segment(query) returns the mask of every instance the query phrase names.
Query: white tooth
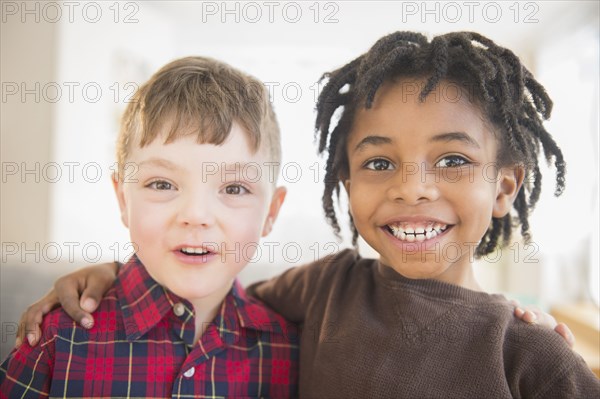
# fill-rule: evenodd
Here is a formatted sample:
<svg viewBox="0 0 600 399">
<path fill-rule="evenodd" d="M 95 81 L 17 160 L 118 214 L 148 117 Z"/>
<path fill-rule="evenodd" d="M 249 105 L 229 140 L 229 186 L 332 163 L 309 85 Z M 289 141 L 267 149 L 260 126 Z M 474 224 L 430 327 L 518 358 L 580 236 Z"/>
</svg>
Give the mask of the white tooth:
<svg viewBox="0 0 600 399">
<path fill-rule="evenodd" d="M 415 229 L 415 233 L 418 234 L 423 234 L 425 232 L 424 228 L 420 227 L 418 227 Z"/>
<path fill-rule="evenodd" d="M 398 237 L 402 240 L 406 240 L 407 235 L 406 234 L 405 232 L 401 232 Z"/>
<path fill-rule="evenodd" d="M 431 231 L 427 231 L 425 235 L 426 239 L 430 239 L 434 233 Z"/>
<path fill-rule="evenodd" d="M 434 222 L 433 229 L 437 231 L 440 230 L 441 226 L 441 224 L 436 222 L 435 224 Z"/>
<path fill-rule="evenodd" d="M 407 227 L 404 231 L 408 234 L 414 234 L 415 231 L 413 227 Z"/>
<path fill-rule="evenodd" d="M 415 237 L 415 239 L 417 242 L 421 242 L 425 240 L 425 235 L 421 234 L 417 234 Z"/>
<path fill-rule="evenodd" d="M 195 248 L 187 247 L 185 248 L 181 248 L 182 252 L 189 254 L 204 254 L 208 252 L 200 248 Z"/>
<path fill-rule="evenodd" d="M 434 229 L 431 233 L 431 238 L 435 238 L 438 234 Z"/>
<path fill-rule="evenodd" d="M 409 242 L 411 242 L 415 241 L 415 235 L 411 234 L 407 234 L 406 236 L 406 240 Z"/>
</svg>

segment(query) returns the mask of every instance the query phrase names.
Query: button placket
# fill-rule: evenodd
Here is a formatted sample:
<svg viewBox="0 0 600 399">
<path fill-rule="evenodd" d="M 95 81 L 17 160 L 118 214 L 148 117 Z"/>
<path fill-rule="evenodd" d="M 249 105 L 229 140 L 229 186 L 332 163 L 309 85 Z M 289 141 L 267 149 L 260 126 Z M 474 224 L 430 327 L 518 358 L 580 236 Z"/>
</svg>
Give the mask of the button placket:
<svg viewBox="0 0 600 399">
<path fill-rule="evenodd" d="M 175 315 L 179 317 L 183 315 L 185 312 L 185 308 L 184 304 L 180 303 L 176 303 L 173 307 L 173 311 Z"/>
<path fill-rule="evenodd" d="M 195 367 L 192 367 L 183 373 L 184 377 L 189 378 L 193 377 L 195 373 Z"/>
</svg>

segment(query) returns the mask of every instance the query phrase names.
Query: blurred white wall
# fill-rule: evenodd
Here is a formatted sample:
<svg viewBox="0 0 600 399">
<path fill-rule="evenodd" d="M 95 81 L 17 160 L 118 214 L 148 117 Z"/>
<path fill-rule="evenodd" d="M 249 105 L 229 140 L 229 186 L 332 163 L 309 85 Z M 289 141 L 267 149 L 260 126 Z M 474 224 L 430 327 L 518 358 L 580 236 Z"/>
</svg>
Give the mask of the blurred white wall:
<svg viewBox="0 0 600 399">
<path fill-rule="evenodd" d="M 566 155 L 569 166 L 566 195 L 558 199 L 544 197 L 531 220 L 537 251 L 518 245 L 494 262 L 480 262 L 477 270 L 484 286 L 493 291 L 508 291 L 519 297 L 545 305 L 592 295 L 589 273 L 598 273 L 598 219 L 587 216 L 598 210 L 598 3 L 585 1 L 519 2 L 195 2 L 2 2 L 2 267 L 26 264 L 60 271 L 89 263 L 124 258 L 129 252 L 127 232 L 121 225 L 109 178 L 114 161 L 113 148 L 120 114 L 133 90 L 163 64 L 177 57 L 194 54 L 219 58 L 262 79 L 270 87 L 283 132 L 284 171 L 281 181 L 290 192 L 275 228 L 261 257 L 243 273 L 246 282 L 319 257 L 350 242 L 338 243 L 323 218 L 320 205 L 323 161 L 316 156 L 313 133 L 316 82 L 322 73 L 340 66 L 367 50 L 380 36 L 398 30 L 415 30 L 431 35 L 454 30 L 475 30 L 514 50 L 547 88 L 556 103 L 550 128 Z M 545 184 L 544 191 L 551 194 L 553 187 Z M 35 172 L 23 174 L 24 167 Z"/>
<path fill-rule="evenodd" d="M 25 242 L 31 248 L 38 242 L 44 242 L 48 239 L 51 209 L 49 203 L 51 184 L 39 178 L 38 170 L 52 159 L 53 127 L 56 111 L 54 104 L 42 100 L 35 83 L 55 81 L 57 72 L 58 26 L 51 24 L 42 24 L 11 22 L 5 23 L 3 11 L 0 40 L 1 56 L 0 78 L 2 82 L 0 116 L 2 172 L 1 201 L 1 228 L 2 242 Z"/>
</svg>

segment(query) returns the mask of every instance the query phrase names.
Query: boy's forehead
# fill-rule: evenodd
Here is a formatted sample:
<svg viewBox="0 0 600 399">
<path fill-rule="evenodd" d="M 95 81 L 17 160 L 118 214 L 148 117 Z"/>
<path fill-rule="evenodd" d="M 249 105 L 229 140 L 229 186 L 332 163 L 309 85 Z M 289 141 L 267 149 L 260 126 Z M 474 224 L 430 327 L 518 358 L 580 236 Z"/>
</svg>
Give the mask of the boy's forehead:
<svg viewBox="0 0 600 399">
<path fill-rule="evenodd" d="M 155 168 L 168 169 L 174 171 L 189 171 L 200 170 L 218 174 L 229 173 L 243 173 L 254 176 L 253 179 L 260 180 L 259 176 L 271 176 L 270 179 L 275 179 L 278 174 L 279 165 L 272 161 L 270 153 L 264 144 L 256 151 L 251 144 L 250 140 L 244 130 L 239 125 L 234 124 L 228 137 L 221 144 L 205 143 L 199 141 L 198 134 L 192 131 L 177 136 L 167 141 L 168 133 L 162 132 L 150 142 L 142 147 L 139 142 L 132 146 L 127 161 L 135 163 L 141 169 Z"/>
<path fill-rule="evenodd" d="M 441 81 L 439 86 L 421 101 L 419 96 L 426 80 L 412 79 L 405 79 L 384 84 L 380 89 L 371 108 L 362 107 L 357 110 L 348 139 L 347 150 L 352 152 L 366 137 L 368 143 L 380 145 L 384 144 L 382 140 L 372 140 L 376 138 L 385 137 L 389 143 L 401 140 L 418 140 L 426 142 L 432 137 L 438 135 L 447 135 L 453 133 L 463 133 L 467 135 L 476 137 L 476 141 L 488 142 L 488 131 L 494 137 L 493 131 L 489 126 L 479 107 L 472 103 L 466 98 L 461 96 L 460 88 L 447 81 Z"/>
<path fill-rule="evenodd" d="M 239 123 L 233 121 L 229 134 L 222 141 L 211 140 L 211 136 L 201 131 L 199 125 L 195 125 L 181 127 L 176 131 L 171 131 L 172 124 L 169 122 L 161 124 L 160 128 L 156 133 L 154 138 L 141 146 L 142 137 L 137 137 L 132 146 L 131 151 L 142 150 L 147 147 L 151 149 L 160 149 L 167 150 L 172 147 L 176 143 L 183 143 L 191 148 L 211 150 L 216 151 L 222 149 L 231 154 L 240 157 L 240 161 L 249 157 L 253 158 L 260 157 L 262 148 L 255 149 L 251 142 L 250 135 Z"/>
<path fill-rule="evenodd" d="M 477 114 L 481 119 L 481 108 L 471 101 L 471 97 L 467 90 L 459 85 L 449 81 L 442 80 L 423 98 L 420 96 L 427 82 L 427 79 L 411 78 L 405 78 L 403 79 L 390 81 L 385 83 L 378 89 L 371 107 L 367 108 L 362 104 L 357 110 L 357 116 L 372 114 L 384 109 L 388 112 L 395 109 L 409 109 L 413 107 L 434 109 L 438 112 L 450 113 L 453 118 L 460 118 L 464 113 Z M 457 111 L 461 112 L 457 114 L 452 114 Z"/>
</svg>

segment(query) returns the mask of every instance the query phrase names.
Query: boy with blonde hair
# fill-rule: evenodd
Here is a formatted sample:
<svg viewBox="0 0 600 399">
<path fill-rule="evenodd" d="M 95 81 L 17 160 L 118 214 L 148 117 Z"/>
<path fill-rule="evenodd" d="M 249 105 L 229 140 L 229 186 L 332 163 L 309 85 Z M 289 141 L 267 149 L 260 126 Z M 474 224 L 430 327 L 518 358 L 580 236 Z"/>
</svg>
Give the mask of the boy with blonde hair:
<svg viewBox="0 0 600 399">
<path fill-rule="evenodd" d="M 246 265 L 258 240 L 270 232 L 287 192 L 268 179 L 269 173 L 262 169 L 280 162 L 279 128 L 266 90 L 261 82 L 219 61 L 198 57 L 187 57 L 167 64 L 139 89 L 123 116 L 117 147 L 119 170 L 112 178 L 123 222 L 129 229 L 136 253 L 121 270 L 115 283 L 103 298 L 95 315 L 96 323 L 89 331 L 73 322 L 60 308 L 44 317 L 42 341 L 35 347 L 25 344 L 14 350 L 0 367 L 1 397 L 121 397 L 136 398 L 179 397 L 292 397 L 297 389 L 298 346 L 295 341 L 296 330 L 281 317 L 258 302 L 247 297 L 235 277 Z M 258 168 L 260 179 L 243 173 L 246 164 Z"/>
</svg>

